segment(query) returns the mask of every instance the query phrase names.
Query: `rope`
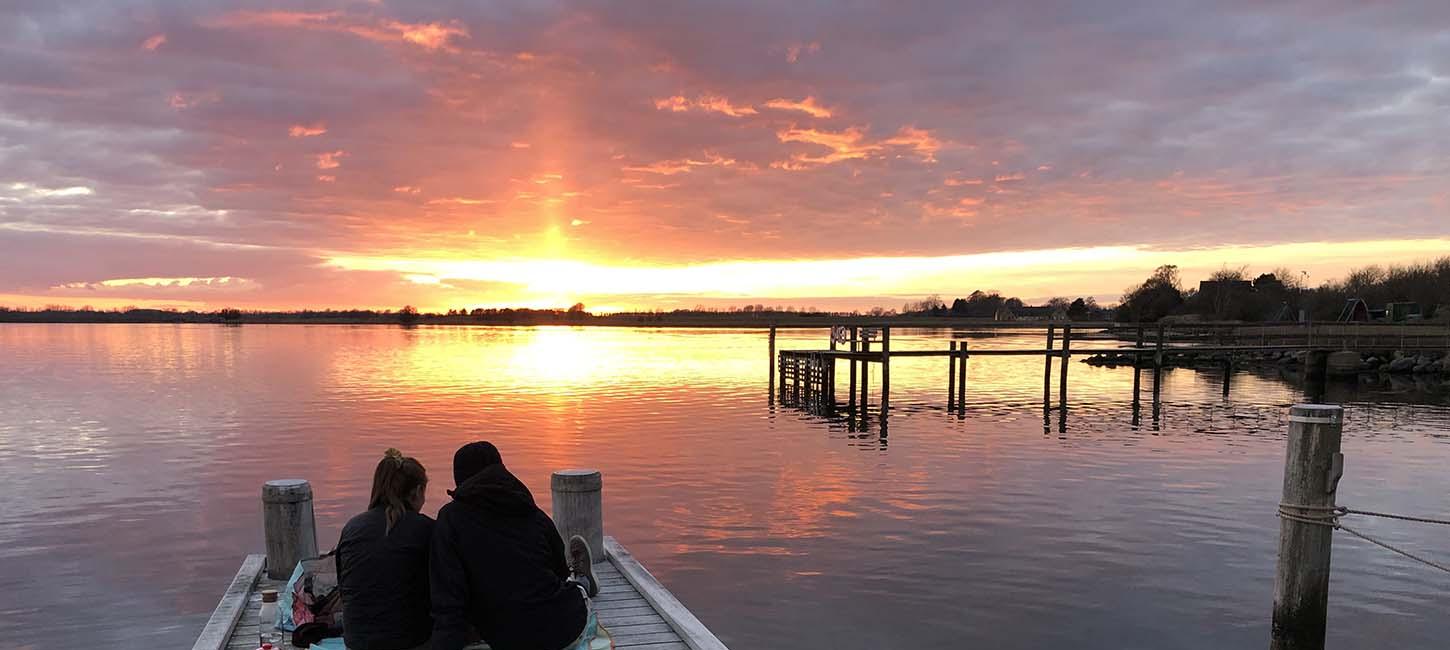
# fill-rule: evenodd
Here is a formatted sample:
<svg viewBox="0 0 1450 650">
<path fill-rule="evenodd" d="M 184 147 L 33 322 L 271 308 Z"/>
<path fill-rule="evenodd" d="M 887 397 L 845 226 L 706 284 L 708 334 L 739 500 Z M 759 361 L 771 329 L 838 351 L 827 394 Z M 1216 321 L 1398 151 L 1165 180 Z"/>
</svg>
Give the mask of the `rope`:
<svg viewBox="0 0 1450 650">
<path fill-rule="evenodd" d="M 1281 518 L 1306 524 L 1324 526 L 1336 530 L 1342 530 L 1356 537 L 1409 559 L 1450 574 L 1450 567 L 1421 557 L 1343 525 L 1338 519 L 1344 514 L 1358 514 L 1427 523 L 1450 524 L 1450 521 L 1356 510 L 1343 506 L 1316 506 L 1280 503 L 1277 514 Z M 1296 513 L 1290 510 L 1304 511 Z"/>
</svg>

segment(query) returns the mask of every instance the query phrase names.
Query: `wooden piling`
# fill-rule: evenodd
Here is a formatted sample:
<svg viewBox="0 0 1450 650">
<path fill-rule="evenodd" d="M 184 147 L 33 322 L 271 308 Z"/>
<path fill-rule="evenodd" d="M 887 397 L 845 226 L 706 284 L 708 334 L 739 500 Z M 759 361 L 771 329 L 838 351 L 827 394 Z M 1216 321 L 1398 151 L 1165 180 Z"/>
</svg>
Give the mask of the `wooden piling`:
<svg viewBox="0 0 1450 650">
<path fill-rule="evenodd" d="M 957 353 L 957 343 L 954 341 L 949 342 L 948 367 L 948 395 L 947 406 L 948 410 L 952 409 L 955 404 L 956 393 Z"/>
<path fill-rule="evenodd" d="M 882 350 L 881 354 L 882 372 L 881 404 L 880 411 L 881 418 L 885 420 L 889 406 L 890 374 L 890 326 L 884 326 L 881 328 L 882 336 Z"/>
<path fill-rule="evenodd" d="M 776 342 L 777 328 L 773 324 L 769 329 L 769 359 L 769 368 L 770 370 L 769 385 L 774 391 L 775 383 L 775 375 L 778 362 L 776 356 Z"/>
<path fill-rule="evenodd" d="M 1062 338 L 1062 350 L 1061 354 L 1062 360 L 1060 371 L 1059 388 L 1059 409 L 1065 410 L 1067 408 L 1068 386 L 1068 375 L 1070 355 L 1071 335 L 1071 325 L 1065 325 L 1063 329 Z"/>
<path fill-rule="evenodd" d="M 574 535 L 582 536 L 589 545 L 594 564 L 607 561 L 604 549 L 603 532 L 602 473 L 595 469 L 569 469 L 552 472 L 551 483 L 553 519 L 561 537 L 566 543 Z"/>
<path fill-rule="evenodd" d="M 1161 390 L 1161 381 L 1163 372 L 1164 358 L 1164 349 L 1166 333 L 1166 325 L 1159 324 L 1157 332 L 1156 349 L 1154 357 L 1153 400 L 1153 405 L 1155 413 L 1159 410 Z"/>
<path fill-rule="evenodd" d="M 869 404 L 868 392 L 869 365 L 864 359 L 861 362 L 861 367 L 859 407 L 863 416 Z M 861 341 L 861 351 L 868 354 L 870 350 L 870 341 L 863 337 Z"/>
<path fill-rule="evenodd" d="M 959 348 L 958 377 L 957 385 L 958 391 L 957 402 L 957 406 L 959 413 L 964 413 L 965 409 L 965 398 L 967 379 L 967 364 L 969 360 L 968 341 L 964 340 L 960 344 Z"/>
<path fill-rule="evenodd" d="M 1139 410 L 1140 406 L 1141 373 L 1142 357 L 1142 350 L 1144 343 L 1144 328 L 1140 325 L 1137 329 L 1137 333 L 1135 346 L 1134 363 L 1133 390 L 1132 405 L 1135 412 Z"/>
<path fill-rule="evenodd" d="M 857 373 L 857 367 L 858 361 L 854 358 L 850 359 L 848 398 L 850 409 L 854 411 L 857 403 L 856 395 Z M 849 348 L 852 353 L 858 352 L 858 327 L 852 326 L 850 329 L 850 343 Z"/>
<path fill-rule="evenodd" d="M 1296 519 L 1324 519 L 1335 505 L 1337 484 L 1343 469 L 1343 457 L 1340 451 L 1342 424 L 1342 407 L 1308 404 L 1291 406 L 1280 512 L 1295 518 L 1281 516 L 1271 630 L 1271 650 L 1320 650 L 1324 649 L 1333 529 L 1322 521 L 1313 523 Z"/>
<path fill-rule="evenodd" d="M 309 482 L 301 479 L 269 480 L 262 488 L 264 535 L 266 554 L 266 569 L 268 577 L 275 580 L 285 580 L 290 577 L 298 561 L 318 556 L 318 552 L 312 490 Z"/>
<path fill-rule="evenodd" d="M 1052 354 L 1054 347 L 1054 343 L 1055 325 L 1049 324 L 1047 332 L 1045 359 L 1043 391 L 1043 406 L 1044 410 L 1050 410 L 1051 382 L 1050 383 L 1052 368 Z"/>
</svg>

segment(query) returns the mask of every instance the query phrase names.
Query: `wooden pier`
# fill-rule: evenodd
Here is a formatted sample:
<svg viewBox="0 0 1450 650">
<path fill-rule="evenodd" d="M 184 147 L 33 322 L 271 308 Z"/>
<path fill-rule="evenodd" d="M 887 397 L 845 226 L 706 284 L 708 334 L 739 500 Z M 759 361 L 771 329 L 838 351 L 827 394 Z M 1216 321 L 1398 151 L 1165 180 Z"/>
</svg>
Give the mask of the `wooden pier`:
<svg viewBox="0 0 1450 650">
<path fill-rule="evenodd" d="M 707 628 L 614 537 L 602 536 L 602 549 L 596 550 L 594 570 L 601 592 L 590 601 L 599 621 L 611 634 L 614 648 L 621 650 L 727 650 L 725 645 Z M 283 590 L 287 579 L 268 575 L 290 574 L 295 558 L 274 559 L 269 566 L 268 555 L 248 555 L 194 645 L 192 650 L 256 650 L 259 646 L 261 591 L 268 589 Z M 313 534 L 309 486 L 306 510 L 308 515 L 295 530 L 281 529 L 269 530 L 268 548 L 298 548 L 292 541 Z M 569 521 L 585 530 L 595 525 L 602 532 L 602 510 L 592 510 L 585 504 L 579 512 L 555 513 L 556 522 Z M 487 650 L 487 644 L 478 643 L 470 650 Z M 281 572 L 267 570 L 282 567 Z M 283 648 L 293 647 L 284 641 Z"/>
<path fill-rule="evenodd" d="M 942 324 L 943 328 L 1037 330 L 1045 329 L 1045 347 L 1005 349 L 969 349 L 968 340 L 951 338 L 942 349 L 891 350 L 891 321 L 832 326 L 828 349 L 776 350 L 777 327 L 770 327 L 771 398 L 813 413 L 835 415 L 843 408 L 836 395 L 836 362 L 845 361 L 849 367 L 845 411 L 863 419 L 870 406 L 867 371 L 870 364 L 880 364 L 881 385 L 877 389 L 879 415 L 884 423 L 890 409 L 890 367 L 892 359 L 939 357 L 947 358 L 946 410 L 963 414 L 966 405 L 967 367 L 970 357 L 1013 356 L 1041 356 L 1044 360 L 1043 411 L 1069 409 L 1069 363 L 1073 356 L 1112 355 L 1131 358 L 1134 371 L 1132 402 L 1135 424 L 1141 407 L 1142 370 L 1152 370 L 1151 396 L 1155 417 L 1161 404 L 1162 375 L 1171 356 L 1185 353 L 1221 355 L 1225 369 L 1223 391 L 1227 397 L 1236 355 L 1272 352 L 1308 352 L 1304 365 L 1310 401 L 1322 393 L 1329 352 L 1348 350 L 1450 351 L 1450 326 L 1435 325 L 1329 324 L 1250 325 L 1234 324 L 1156 325 L 1104 323 L 990 324 Z M 1052 401 L 1053 359 L 1060 360 L 1057 402 Z M 878 350 L 871 349 L 872 341 L 880 341 Z M 1118 345 L 1104 346 L 1103 341 L 1114 341 Z M 931 328 L 913 324 L 913 328 Z"/>
</svg>

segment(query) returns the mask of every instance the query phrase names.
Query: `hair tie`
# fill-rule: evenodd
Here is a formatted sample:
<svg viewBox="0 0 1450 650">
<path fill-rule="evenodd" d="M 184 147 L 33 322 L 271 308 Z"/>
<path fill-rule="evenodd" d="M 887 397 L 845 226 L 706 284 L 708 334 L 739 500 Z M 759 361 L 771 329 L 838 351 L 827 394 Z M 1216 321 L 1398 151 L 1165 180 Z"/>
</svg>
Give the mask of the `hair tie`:
<svg viewBox="0 0 1450 650">
<path fill-rule="evenodd" d="M 393 460 L 396 465 L 400 467 L 404 464 L 405 459 L 401 451 L 395 448 L 388 448 L 384 453 L 385 458 Z"/>
</svg>

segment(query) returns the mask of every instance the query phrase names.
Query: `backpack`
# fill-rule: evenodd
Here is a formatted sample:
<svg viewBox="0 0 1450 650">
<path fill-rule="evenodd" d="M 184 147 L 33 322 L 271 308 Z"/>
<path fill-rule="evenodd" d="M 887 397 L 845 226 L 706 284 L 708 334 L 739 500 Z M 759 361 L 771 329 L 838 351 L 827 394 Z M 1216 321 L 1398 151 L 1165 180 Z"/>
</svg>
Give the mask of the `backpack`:
<svg viewBox="0 0 1450 650">
<path fill-rule="evenodd" d="M 342 595 L 339 588 L 334 551 L 320 556 L 299 561 L 279 601 L 279 628 L 288 631 L 294 631 L 300 626 L 311 623 L 319 623 L 329 627 L 340 626 L 342 617 Z"/>
</svg>

